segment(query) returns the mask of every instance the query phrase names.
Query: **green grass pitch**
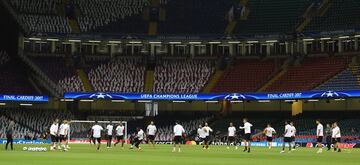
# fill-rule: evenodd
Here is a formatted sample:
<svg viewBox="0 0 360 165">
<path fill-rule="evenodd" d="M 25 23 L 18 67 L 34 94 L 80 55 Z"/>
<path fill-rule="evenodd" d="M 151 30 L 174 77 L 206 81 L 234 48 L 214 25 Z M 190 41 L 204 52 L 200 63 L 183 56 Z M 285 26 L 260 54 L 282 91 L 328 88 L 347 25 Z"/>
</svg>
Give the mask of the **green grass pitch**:
<svg viewBox="0 0 360 165">
<path fill-rule="evenodd" d="M 246 153 L 242 152 L 242 146 L 237 151 L 233 148 L 227 150 L 225 146 L 211 146 L 210 150 L 204 150 L 199 146 L 182 146 L 182 153 L 172 153 L 172 147 L 169 145 L 157 145 L 155 150 L 144 144 L 141 151 L 134 150 L 130 150 L 128 145 L 122 149 L 118 146 L 107 150 L 103 144 L 100 151 L 96 151 L 95 147 L 85 144 L 72 144 L 70 151 L 66 152 L 59 151 L 33 152 L 21 151 L 24 146 L 30 147 L 36 145 L 15 145 L 15 151 L 4 151 L 4 145 L 1 145 L 0 156 L 0 165 L 190 165 L 239 165 L 243 164 L 250 165 L 335 165 L 360 165 L 360 149 L 349 149 L 339 153 L 325 151 L 321 154 L 316 154 L 317 149 L 313 148 L 298 148 L 295 152 L 280 154 L 280 148 L 274 148 L 270 150 L 264 147 L 253 147 L 251 153 Z"/>
</svg>

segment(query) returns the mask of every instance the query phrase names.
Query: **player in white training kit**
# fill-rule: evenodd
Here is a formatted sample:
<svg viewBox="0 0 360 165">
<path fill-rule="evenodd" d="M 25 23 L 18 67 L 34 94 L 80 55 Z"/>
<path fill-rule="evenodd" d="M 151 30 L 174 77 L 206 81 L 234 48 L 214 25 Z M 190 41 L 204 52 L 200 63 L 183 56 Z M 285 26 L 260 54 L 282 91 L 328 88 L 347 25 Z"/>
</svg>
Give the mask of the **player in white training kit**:
<svg viewBox="0 0 360 165">
<path fill-rule="evenodd" d="M 238 149 L 238 147 L 236 143 L 235 137 L 236 133 L 236 128 L 233 124 L 232 122 L 230 123 L 229 124 L 228 130 L 227 145 L 227 149 L 230 149 L 230 147 L 229 147 L 231 144 L 234 145 L 236 150 Z"/>
<path fill-rule="evenodd" d="M 334 147 L 334 151 L 341 152 L 340 146 L 339 146 L 341 142 L 341 134 L 339 126 L 338 128 L 337 122 L 335 122 L 333 123 L 332 134 L 332 140 Z"/>
<path fill-rule="evenodd" d="M 107 136 L 107 148 L 111 148 L 111 146 L 113 135 L 113 126 L 111 120 L 109 124 L 108 124 L 106 128 Z"/>
<path fill-rule="evenodd" d="M 317 147 L 320 149 L 316 152 L 318 153 L 322 153 L 322 146 L 323 148 L 322 143 L 324 134 L 324 130 L 323 126 L 320 121 L 319 119 L 317 120 L 316 121 L 317 127 L 316 131 L 317 141 Z"/>
<path fill-rule="evenodd" d="M 58 141 L 58 137 L 59 123 L 59 119 L 55 119 L 55 120 L 52 125 L 51 124 L 50 131 L 51 143 L 50 150 L 55 150 L 56 148 L 56 144 Z"/>
<path fill-rule="evenodd" d="M 68 139 L 69 132 L 70 127 L 67 120 L 64 120 L 62 124 L 60 125 L 59 130 L 60 139 L 61 143 L 61 147 L 63 150 L 64 151 L 68 151 L 67 141 Z"/>
<path fill-rule="evenodd" d="M 199 145 L 201 143 L 204 150 L 205 146 L 205 142 L 204 142 L 206 137 L 205 132 L 202 126 L 203 125 L 199 125 L 197 132 L 199 139 Z"/>
<path fill-rule="evenodd" d="M 125 129 L 125 128 L 121 122 L 116 128 L 115 131 L 116 131 L 116 135 L 117 141 L 114 145 L 115 146 L 119 143 L 121 142 L 121 146 L 123 149 L 125 141 L 124 137 Z"/>
<path fill-rule="evenodd" d="M 157 131 L 156 125 L 155 127 L 153 120 L 152 122 L 151 120 L 150 125 L 147 126 L 147 139 L 150 146 L 152 143 L 153 148 L 155 148 L 155 139 Z"/>
<path fill-rule="evenodd" d="M 208 149 L 209 148 L 210 136 L 210 132 L 214 132 L 213 131 L 208 125 L 208 123 L 204 123 L 206 124 L 204 125 L 203 129 L 205 133 L 205 141 L 204 139 L 205 145 L 205 149 Z"/>
<path fill-rule="evenodd" d="M 253 125 L 249 123 L 247 118 L 244 118 L 243 121 L 244 125 L 242 128 L 241 126 L 238 128 L 243 129 L 244 129 L 244 141 L 245 147 L 243 151 L 245 152 L 246 150 L 249 154 L 250 153 L 251 139 L 251 128 Z"/>
<path fill-rule="evenodd" d="M 270 126 L 272 125 L 271 124 L 267 124 L 267 126 L 264 130 L 263 133 L 265 134 L 268 145 L 268 148 L 271 149 L 272 147 L 273 135 L 277 133 L 276 132 L 274 128 Z"/>
<path fill-rule="evenodd" d="M 182 125 L 179 124 L 179 121 L 177 121 L 176 120 L 175 125 L 173 129 L 174 136 L 173 141 L 174 141 L 173 146 L 173 151 L 171 152 L 175 152 L 176 150 L 176 146 L 178 146 L 178 152 L 181 152 L 181 145 L 183 137 L 184 135 L 185 137 L 185 130 Z"/>
<path fill-rule="evenodd" d="M 284 141 L 282 146 L 282 150 L 281 153 L 284 153 L 285 151 L 285 143 L 288 143 L 289 147 L 289 151 L 290 153 L 292 146 L 291 148 L 292 137 L 293 133 L 292 132 L 293 130 L 291 126 L 288 121 L 285 121 L 284 139 L 283 141 Z"/>
<path fill-rule="evenodd" d="M 296 147 L 295 140 L 296 140 L 295 135 L 296 137 L 296 127 L 295 127 L 293 122 L 291 121 L 290 123 L 292 131 L 291 141 L 293 149 L 292 147 L 292 151 L 294 151 Z"/>
<path fill-rule="evenodd" d="M 95 141 L 99 142 L 98 143 L 97 148 L 97 150 L 100 150 L 101 142 L 101 134 L 103 130 L 103 127 L 99 126 L 97 121 L 95 121 L 95 124 L 92 128 L 92 132 L 94 140 Z"/>
<path fill-rule="evenodd" d="M 141 149 L 140 145 L 144 139 L 145 135 L 145 133 L 142 129 L 138 127 L 137 129 L 137 133 L 135 138 L 134 141 L 135 145 L 134 145 L 138 150 L 142 150 Z"/>
</svg>

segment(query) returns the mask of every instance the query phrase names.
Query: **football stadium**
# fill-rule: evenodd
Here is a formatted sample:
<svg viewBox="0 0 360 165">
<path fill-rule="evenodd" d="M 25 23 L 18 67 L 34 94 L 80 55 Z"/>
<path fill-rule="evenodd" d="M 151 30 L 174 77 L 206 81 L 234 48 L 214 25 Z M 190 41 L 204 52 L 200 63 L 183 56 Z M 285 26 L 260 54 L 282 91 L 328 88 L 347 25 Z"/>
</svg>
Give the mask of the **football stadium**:
<svg viewBox="0 0 360 165">
<path fill-rule="evenodd" d="M 1 35 L 0 40 L 0 165 L 44 165 L 85 164 L 89 165 L 114 164 L 145 165 L 217 165 L 221 164 L 312 165 L 360 165 L 360 0 L 48 0 L 0 0 Z"/>
</svg>

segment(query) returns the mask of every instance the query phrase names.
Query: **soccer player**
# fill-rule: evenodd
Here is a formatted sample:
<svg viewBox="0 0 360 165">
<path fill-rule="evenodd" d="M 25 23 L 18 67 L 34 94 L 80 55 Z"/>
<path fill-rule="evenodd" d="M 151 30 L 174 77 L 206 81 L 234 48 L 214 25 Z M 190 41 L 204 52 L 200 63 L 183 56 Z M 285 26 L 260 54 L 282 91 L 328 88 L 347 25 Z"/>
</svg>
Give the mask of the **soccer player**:
<svg viewBox="0 0 360 165">
<path fill-rule="evenodd" d="M 98 126 L 98 121 L 95 121 L 95 125 L 92 127 L 92 131 L 93 135 L 92 134 L 94 141 L 97 141 L 98 142 L 97 149 L 98 150 L 100 150 L 101 142 L 101 133 L 103 130 L 103 126 L 102 128 L 99 124 Z"/>
<path fill-rule="evenodd" d="M 9 124 L 8 128 L 6 130 L 6 136 L 7 140 L 5 148 L 6 151 L 8 148 L 9 143 L 12 151 L 13 149 L 13 137 L 14 129 L 13 131 L 15 124 L 12 120 Z"/>
<path fill-rule="evenodd" d="M 242 128 L 241 126 L 238 128 L 243 129 L 244 129 L 244 141 L 245 147 L 243 151 L 246 152 L 246 150 L 249 154 L 250 153 L 250 149 L 251 143 L 250 145 L 251 139 L 251 128 L 253 125 L 249 123 L 247 118 L 244 118 L 243 121 L 244 125 Z"/>
<path fill-rule="evenodd" d="M 204 150 L 205 148 L 205 142 L 204 142 L 206 137 L 205 132 L 202 126 L 203 125 L 199 125 L 199 127 L 197 131 L 199 139 L 199 144 L 202 143 L 202 146 Z"/>
<path fill-rule="evenodd" d="M 285 121 L 285 126 L 284 137 L 284 141 L 282 147 L 282 151 L 279 153 L 284 153 L 285 151 L 285 143 L 288 143 L 289 145 L 289 152 L 290 152 L 292 147 L 291 146 L 292 137 L 293 133 L 292 132 L 292 128 L 288 121 Z"/>
<path fill-rule="evenodd" d="M 152 145 L 154 149 L 155 147 L 155 138 L 157 131 L 156 125 L 155 127 L 153 120 L 152 122 L 151 120 L 150 125 L 147 126 L 147 137 L 149 145 L 153 144 Z"/>
<path fill-rule="evenodd" d="M 111 120 L 109 124 L 108 124 L 106 128 L 107 134 L 107 147 L 108 149 L 111 148 L 112 139 L 113 135 L 113 127 L 112 122 Z"/>
<path fill-rule="evenodd" d="M 295 141 L 296 139 L 295 140 L 296 132 L 296 127 L 295 127 L 293 122 L 291 121 L 290 123 L 292 131 L 291 141 L 293 149 L 292 147 L 292 151 L 294 151 L 296 147 Z"/>
<path fill-rule="evenodd" d="M 274 128 L 270 126 L 272 125 L 271 124 L 267 124 L 267 126 L 264 130 L 263 133 L 265 134 L 268 144 L 268 148 L 271 149 L 272 147 L 273 134 L 276 134 L 276 132 Z"/>
<path fill-rule="evenodd" d="M 69 125 L 67 120 L 64 120 L 62 124 L 60 125 L 59 132 L 60 137 L 61 147 L 63 151 L 68 151 L 67 147 L 66 146 L 69 133 Z"/>
<path fill-rule="evenodd" d="M 326 127 L 325 131 L 326 135 L 327 150 L 328 152 L 331 148 L 331 144 L 332 136 L 332 129 L 330 124 L 327 124 Z"/>
<path fill-rule="evenodd" d="M 227 142 L 228 140 L 227 144 L 227 146 L 228 144 L 227 149 L 229 149 L 229 147 L 231 144 L 235 145 L 235 148 L 237 151 L 238 147 L 236 143 L 235 137 L 236 131 L 236 129 L 232 122 L 230 123 L 229 122 L 228 133 Z"/>
<path fill-rule="evenodd" d="M 334 145 L 334 151 L 341 152 L 341 149 L 338 147 L 340 147 L 339 145 L 341 141 L 341 134 L 340 129 L 337 124 L 337 122 L 335 122 L 333 123 L 332 136 L 332 141 Z"/>
<path fill-rule="evenodd" d="M 117 142 L 113 145 L 116 146 L 121 140 L 121 147 L 123 148 L 125 141 L 124 136 L 125 128 L 121 122 L 116 128 L 116 132 Z"/>
<path fill-rule="evenodd" d="M 50 127 L 50 133 L 51 143 L 50 150 L 55 150 L 56 148 L 56 144 L 58 140 L 58 132 L 59 126 L 58 122 L 59 124 L 59 119 L 55 119 L 53 122 L 53 123 Z"/>
<path fill-rule="evenodd" d="M 141 150 L 141 147 L 139 146 L 142 142 L 144 138 L 145 134 L 143 130 L 142 129 L 138 127 L 137 130 L 137 134 L 134 140 L 135 146 L 138 150 Z"/>
<path fill-rule="evenodd" d="M 317 120 L 316 121 L 317 127 L 316 131 L 317 139 L 317 147 L 320 149 L 316 152 L 318 153 L 322 153 L 322 148 L 323 134 L 324 136 L 323 131 L 323 126 L 320 121 L 319 119 Z"/>
<path fill-rule="evenodd" d="M 171 152 L 175 152 L 176 151 L 176 147 L 178 144 L 178 152 L 181 152 L 181 148 L 182 138 L 184 136 L 185 132 L 185 130 L 182 125 L 179 124 L 179 121 L 177 121 L 176 120 L 175 125 L 173 129 L 174 136 L 173 140 L 174 142 L 173 147 L 173 151 Z"/>
<path fill-rule="evenodd" d="M 210 136 L 210 132 L 214 132 L 213 131 L 208 125 L 208 123 L 205 123 L 203 128 L 205 135 L 205 141 L 204 139 L 205 145 L 205 149 L 208 149 L 209 148 Z"/>
</svg>

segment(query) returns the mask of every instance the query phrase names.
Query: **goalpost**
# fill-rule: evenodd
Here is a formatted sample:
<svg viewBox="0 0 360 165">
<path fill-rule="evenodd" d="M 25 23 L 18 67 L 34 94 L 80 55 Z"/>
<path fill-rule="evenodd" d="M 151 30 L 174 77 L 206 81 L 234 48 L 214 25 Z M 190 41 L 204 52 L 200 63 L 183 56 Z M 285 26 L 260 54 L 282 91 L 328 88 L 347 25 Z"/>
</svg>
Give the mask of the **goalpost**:
<svg viewBox="0 0 360 165">
<path fill-rule="evenodd" d="M 70 128 L 69 132 L 70 131 L 68 138 L 68 140 L 88 140 L 90 135 L 89 134 L 90 131 L 92 127 L 95 123 L 95 121 L 85 120 L 71 120 Z M 114 126 L 113 131 L 113 136 L 115 139 L 116 134 L 115 130 L 117 126 L 121 123 L 122 123 L 125 129 L 124 132 L 124 139 L 127 139 L 128 133 L 128 126 L 126 121 L 111 121 L 111 123 Z M 110 121 L 98 121 L 98 124 L 104 128 L 104 132 L 106 129 L 106 127 L 109 123 L 110 125 Z M 106 133 L 106 132 L 103 133 L 107 134 Z"/>
</svg>

